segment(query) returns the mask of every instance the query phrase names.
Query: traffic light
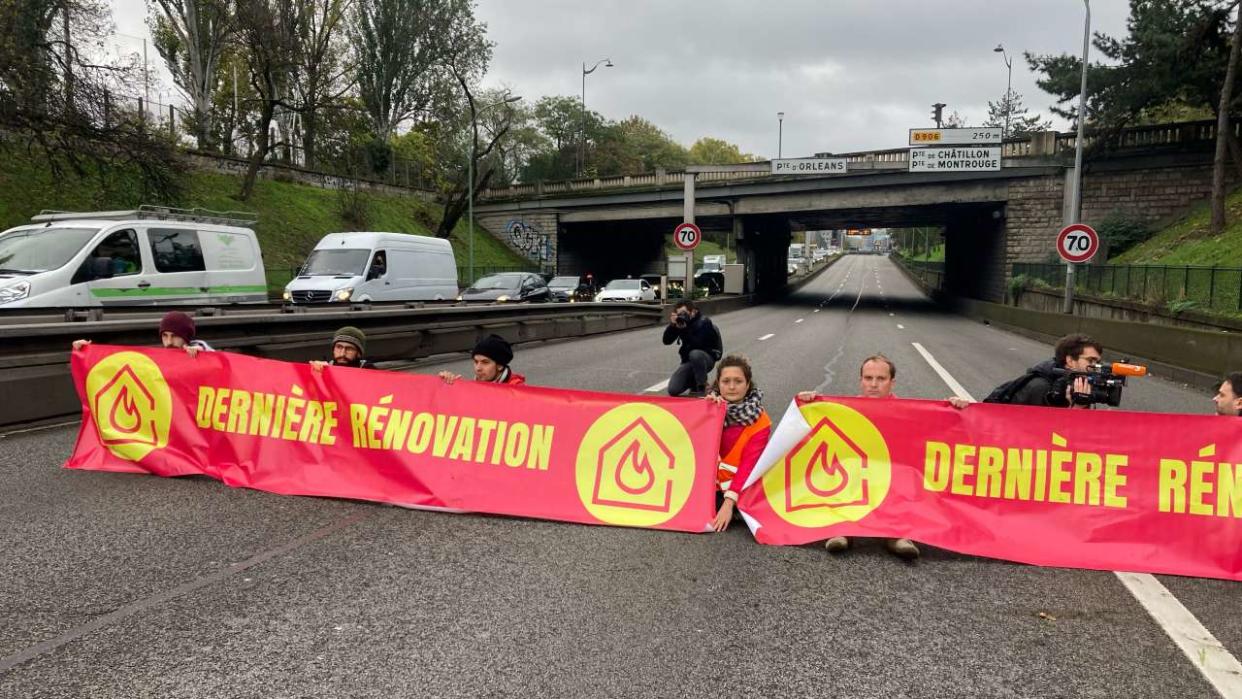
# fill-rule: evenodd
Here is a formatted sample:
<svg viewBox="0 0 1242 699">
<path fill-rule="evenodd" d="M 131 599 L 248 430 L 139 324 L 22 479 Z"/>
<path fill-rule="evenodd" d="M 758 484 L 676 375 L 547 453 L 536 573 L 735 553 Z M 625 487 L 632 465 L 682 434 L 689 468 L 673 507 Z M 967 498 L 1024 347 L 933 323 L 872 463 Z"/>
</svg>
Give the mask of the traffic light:
<svg viewBox="0 0 1242 699">
<path fill-rule="evenodd" d="M 932 116 L 937 128 L 940 128 L 942 123 L 942 114 L 943 108 L 948 105 L 941 103 L 936 103 L 932 105 Z"/>
</svg>

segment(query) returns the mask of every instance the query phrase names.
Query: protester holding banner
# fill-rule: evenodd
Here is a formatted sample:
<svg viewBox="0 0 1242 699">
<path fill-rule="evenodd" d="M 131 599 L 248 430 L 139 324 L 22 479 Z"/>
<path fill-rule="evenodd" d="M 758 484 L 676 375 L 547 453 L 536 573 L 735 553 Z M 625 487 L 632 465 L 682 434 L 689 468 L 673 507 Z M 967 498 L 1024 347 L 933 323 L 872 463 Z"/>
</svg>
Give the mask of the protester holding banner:
<svg viewBox="0 0 1242 699">
<path fill-rule="evenodd" d="M 491 334 L 479 340 L 472 351 L 472 356 L 475 380 L 479 382 L 515 385 L 522 385 L 526 383 L 524 376 L 513 372 L 509 366 L 514 356 L 511 344 L 499 335 Z M 462 376 L 445 370 L 438 374 L 446 383 L 451 385 Z"/>
<path fill-rule="evenodd" d="M 895 363 L 882 354 L 875 354 L 865 359 L 860 368 L 860 397 L 869 398 L 894 398 L 893 389 L 896 373 Z M 890 552 L 899 557 L 908 560 L 918 559 L 920 552 L 914 542 L 907 538 L 887 539 L 886 546 Z M 833 553 L 843 552 L 850 547 L 850 539 L 844 536 L 838 536 L 827 539 L 824 548 Z M 815 399 L 815 392 L 807 391 L 797 394 L 797 399 L 805 402 Z M 955 402 L 954 407 L 965 408 L 965 403 Z"/>
<path fill-rule="evenodd" d="M 328 366 L 340 366 L 356 368 L 373 369 L 374 365 L 365 359 L 366 345 L 366 335 L 361 329 L 351 326 L 346 326 L 337 330 L 333 337 L 332 352 L 332 358 L 329 362 L 316 360 L 309 362 L 315 371 L 321 371 Z"/>
<path fill-rule="evenodd" d="M 702 315 L 692 300 L 687 299 L 679 302 L 670 315 L 670 321 L 663 334 L 663 345 L 679 344 L 679 355 L 681 363 L 669 379 L 667 390 L 670 396 L 679 396 L 688 391 L 693 396 L 704 396 L 706 389 L 707 378 L 716 362 L 721 359 L 723 352 L 721 335 L 710 319 Z"/>
<path fill-rule="evenodd" d="M 717 533 L 728 528 L 743 486 L 768 442 L 771 434 L 771 418 L 762 406 L 763 393 L 754 383 L 751 365 L 746 357 L 739 355 L 728 355 L 721 362 L 708 399 L 727 404 L 724 426 L 720 443 L 720 461 L 717 473 L 718 496 L 717 513 L 713 526 Z"/>
<path fill-rule="evenodd" d="M 215 351 L 206 342 L 196 338 L 196 326 L 193 318 L 184 312 L 172 311 L 165 314 L 160 321 L 159 330 L 161 344 L 164 348 L 177 349 L 184 349 L 189 356 L 194 356 L 200 351 Z M 92 343 L 87 339 L 79 339 L 72 342 L 72 349 L 77 351 Z"/>
<path fill-rule="evenodd" d="M 1216 414 L 1224 416 L 1242 416 L 1242 372 L 1231 372 L 1223 380 L 1214 399 Z"/>
</svg>

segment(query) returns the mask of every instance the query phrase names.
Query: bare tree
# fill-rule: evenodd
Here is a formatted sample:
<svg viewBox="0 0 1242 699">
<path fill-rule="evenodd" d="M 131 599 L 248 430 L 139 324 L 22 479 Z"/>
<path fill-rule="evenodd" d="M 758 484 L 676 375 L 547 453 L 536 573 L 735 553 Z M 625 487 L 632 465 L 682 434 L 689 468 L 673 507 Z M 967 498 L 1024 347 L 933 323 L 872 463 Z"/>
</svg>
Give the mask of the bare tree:
<svg viewBox="0 0 1242 699">
<path fill-rule="evenodd" d="M 1215 234 L 1221 234 L 1226 226 L 1226 208 L 1225 163 L 1231 127 L 1229 114 L 1233 96 L 1233 89 L 1240 53 L 1242 53 L 1242 3 L 1236 3 L 1237 12 L 1225 77 L 1221 87 L 1213 172 L 1211 230 Z"/>
<path fill-rule="evenodd" d="M 294 108 L 301 118 L 301 136 L 304 164 L 312 168 L 316 160 L 316 145 L 323 110 L 337 104 L 353 85 L 353 66 L 349 58 L 343 30 L 348 11 L 354 0 L 305 0 L 301 6 L 302 18 L 295 38 L 296 66 L 292 77 L 291 92 L 296 104 Z"/>
<path fill-rule="evenodd" d="M 212 99 L 217 83 L 217 72 L 220 61 L 234 30 L 234 9 L 232 0 L 148 0 L 153 10 L 158 7 L 158 13 L 152 12 L 148 19 L 155 46 L 170 72 L 177 87 L 183 91 L 193 108 L 193 126 L 198 147 L 202 149 L 215 149 L 214 137 Z"/>
<path fill-rule="evenodd" d="M 250 83 L 260 104 L 253 142 L 254 147 L 238 198 L 245 201 L 252 195 L 258 172 L 272 147 L 270 132 L 276 108 L 287 89 L 290 74 L 295 69 L 294 38 L 299 30 L 299 14 L 295 5 L 298 0 L 238 0 L 236 17 L 238 29 L 247 58 Z"/>
<path fill-rule="evenodd" d="M 358 0 L 351 24 L 351 36 L 357 55 L 358 92 L 372 123 L 375 136 L 385 143 L 395 133 L 399 125 L 425 112 L 438 100 L 450 94 L 456 81 L 446 66 L 455 65 L 465 75 L 481 75 L 490 60 L 492 45 L 485 39 L 486 25 L 476 20 L 472 0 Z"/>
<path fill-rule="evenodd" d="M 442 217 L 436 233 L 437 237 L 445 238 L 449 237 L 460 218 L 466 213 L 470 203 L 470 196 L 487 187 L 498 171 L 500 148 L 511 130 L 517 112 L 500 94 L 494 93 L 490 96 L 496 99 L 489 104 L 479 106 L 465 74 L 450 67 L 450 71 L 458 81 L 470 123 L 458 125 L 458 138 L 446 138 L 442 141 L 459 154 L 463 149 L 469 162 L 456 166 L 457 172 L 446 178 L 442 194 L 444 200 Z M 490 107 L 492 112 L 484 123 L 481 135 L 479 110 Z M 450 163 L 459 161 L 460 156 L 445 155 L 442 160 Z M 469 181 L 472 175 L 474 180 L 472 188 Z M 465 143 L 461 143 L 463 134 Z"/>
</svg>

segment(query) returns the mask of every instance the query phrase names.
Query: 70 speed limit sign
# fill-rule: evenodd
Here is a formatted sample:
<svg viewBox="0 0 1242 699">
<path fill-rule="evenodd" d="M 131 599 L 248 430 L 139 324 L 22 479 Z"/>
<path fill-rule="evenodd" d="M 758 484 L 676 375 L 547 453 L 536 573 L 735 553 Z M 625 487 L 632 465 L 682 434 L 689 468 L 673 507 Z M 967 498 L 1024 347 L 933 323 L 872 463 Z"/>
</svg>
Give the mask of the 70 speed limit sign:
<svg viewBox="0 0 1242 699">
<path fill-rule="evenodd" d="M 1082 263 L 1088 261 L 1099 251 L 1099 239 L 1096 231 L 1086 224 L 1073 224 L 1063 228 L 1058 235 L 1056 243 L 1057 251 L 1061 258 L 1070 263 Z"/>
<path fill-rule="evenodd" d="M 686 222 L 678 225 L 675 229 L 673 235 L 674 241 L 678 248 L 687 251 L 692 251 L 699 245 L 702 239 L 702 234 L 700 228 L 693 223 Z"/>
</svg>

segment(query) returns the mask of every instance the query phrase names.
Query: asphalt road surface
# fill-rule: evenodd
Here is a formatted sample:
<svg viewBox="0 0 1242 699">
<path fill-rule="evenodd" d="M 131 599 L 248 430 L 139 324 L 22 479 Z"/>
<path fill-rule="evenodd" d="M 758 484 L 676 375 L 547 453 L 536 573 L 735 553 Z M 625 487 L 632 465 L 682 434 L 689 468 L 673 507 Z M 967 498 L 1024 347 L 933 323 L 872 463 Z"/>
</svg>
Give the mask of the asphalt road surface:
<svg viewBox="0 0 1242 699">
<path fill-rule="evenodd" d="M 238 491 L 204 478 L 168 478 L 60 470 L 73 445 L 76 425 L 0 437 L 0 697 L 791 696 L 842 697 L 1216 697 L 1200 668 L 1206 656 L 1189 656 L 1113 573 L 1024 566 L 929 549 L 917 564 L 902 563 L 873 544 L 836 557 L 817 547 L 758 546 L 740 524 L 719 535 L 688 535 L 483 516 L 437 514 L 369 504 Z M 728 350 L 748 354 L 775 418 L 799 389 L 853 395 L 861 359 L 882 350 L 898 365 L 897 392 L 904 397 L 944 398 L 952 391 L 914 342 L 976 398 L 1052 353 L 1049 347 L 966 319 L 938 314 L 885 257 L 855 255 L 842 260 L 785 302 L 717 316 Z M 658 389 L 676 364 L 675 348 L 660 345 L 660 328 L 519 348 L 514 367 L 535 384 L 636 393 Z M 1235 657 L 1242 653 L 1242 584 L 1160 576 L 1171 595 Z M 1124 398 L 1128 409 L 1207 413 L 1211 406 L 1204 392 L 1151 377 L 1133 381 Z M 423 362 L 411 371 L 469 370 L 467 358 Z"/>
</svg>

